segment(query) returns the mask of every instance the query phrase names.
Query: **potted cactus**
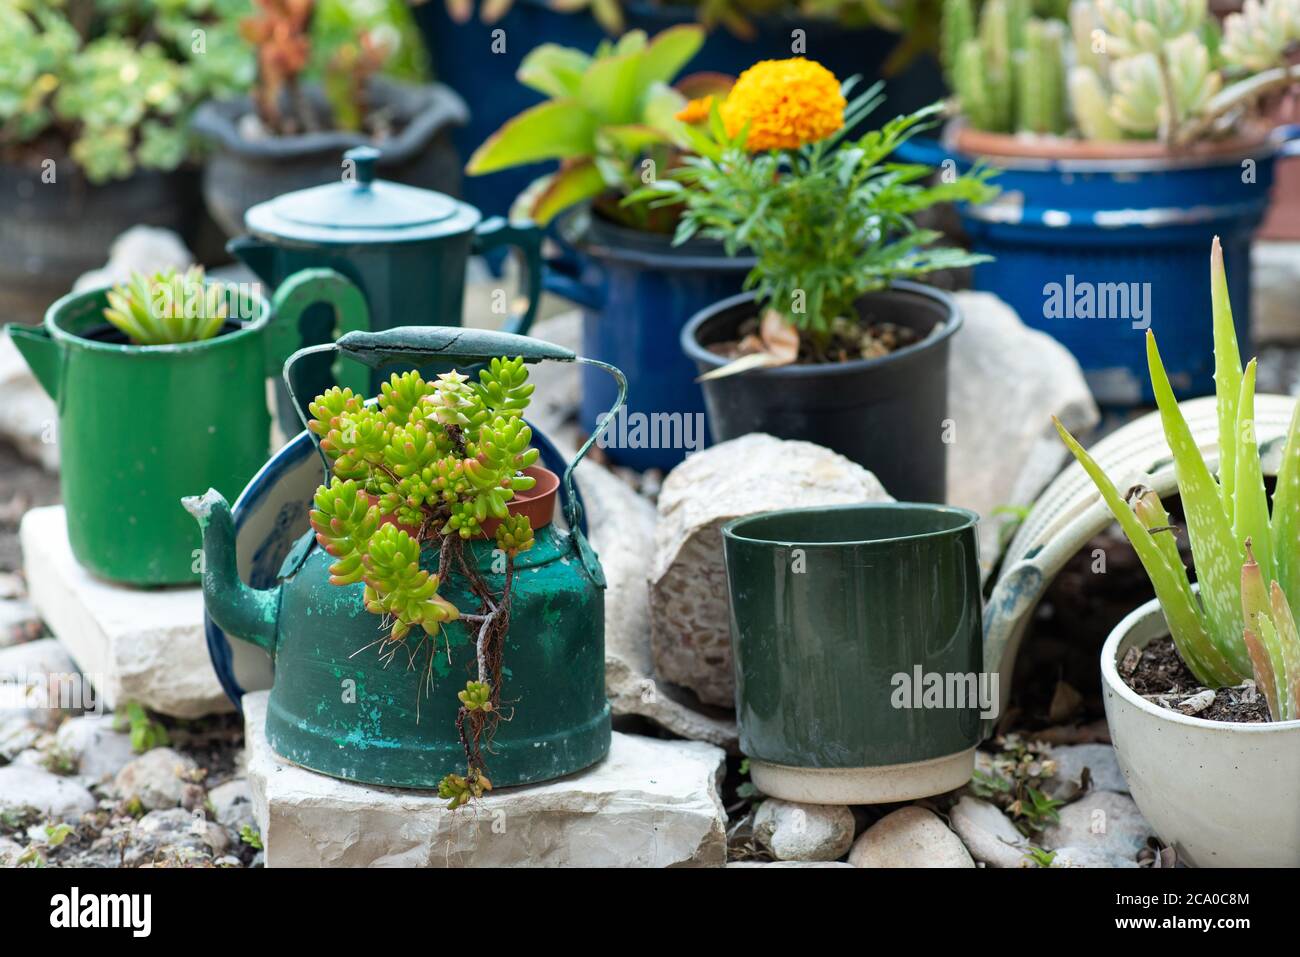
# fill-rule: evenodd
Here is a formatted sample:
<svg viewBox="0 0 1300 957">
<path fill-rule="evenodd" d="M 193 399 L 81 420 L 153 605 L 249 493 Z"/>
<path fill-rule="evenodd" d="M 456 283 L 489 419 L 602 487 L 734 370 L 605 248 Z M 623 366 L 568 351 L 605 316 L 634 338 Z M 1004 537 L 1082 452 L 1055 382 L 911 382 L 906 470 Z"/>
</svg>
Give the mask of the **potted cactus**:
<svg viewBox="0 0 1300 957">
<path fill-rule="evenodd" d="M 870 69 L 889 81 L 895 110 L 912 110 L 937 99 L 945 93 L 933 52 L 937 40 L 939 0 L 883 0 L 866 4 L 851 0 L 729 0 L 705 2 L 690 0 L 494 0 L 409 0 L 431 51 L 438 78 L 454 87 L 470 106 L 470 123 L 456 132 L 456 143 L 466 156 L 506 121 L 549 95 L 524 86 L 502 87 L 499 77 L 516 71 L 532 48 L 552 44 L 592 53 L 602 41 L 636 29 L 653 36 L 671 27 L 698 23 L 709 31 L 694 68 L 734 76 L 755 60 L 801 53 L 818 59 L 843 76 Z M 537 173 L 518 168 L 465 182 L 467 199 L 489 214 L 505 215 L 511 200 Z"/>
<path fill-rule="evenodd" d="M 1158 597 L 1120 622 L 1104 646 L 1101 661 L 1106 710 L 1119 760 L 1136 802 L 1164 841 L 1177 847 L 1180 856 L 1199 866 L 1300 866 L 1300 819 L 1295 815 L 1293 795 L 1300 764 L 1300 551 L 1300 405 L 1293 414 L 1270 506 L 1255 431 L 1255 359 L 1242 368 L 1220 245 L 1215 241 L 1211 257 L 1214 356 L 1219 434 L 1216 462 L 1203 458 L 1177 402 L 1153 334 L 1147 333 L 1147 361 L 1174 467 L 1199 585 L 1191 586 L 1177 547 L 1178 529 L 1155 491 L 1137 485 L 1124 496 L 1073 437 L 1061 427 L 1062 438 L 1095 483 L 1147 571 Z"/>
<path fill-rule="evenodd" d="M 610 442 L 604 451 L 613 461 L 638 468 L 670 469 L 699 444 L 684 438 L 703 439 L 704 403 L 693 368 L 676 347 L 676 335 L 694 310 L 739 291 L 749 263 L 729 257 L 715 240 L 700 240 L 674 248 L 671 237 L 677 210 L 626 200 L 649 180 L 680 162 L 693 110 L 690 99 L 722 94 L 730 78 L 709 74 L 693 74 L 674 81 L 704 43 L 704 30 L 697 25 L 674 26 L 651 38 L 632 30 L 616 42 L 603 42 L 594 55 L 546 44 L 527 54 L 518 73 L 520 82 L 550 97 L 510 120 L 476 149 L 466 168 L 471 177 L 558 159 L 558 169 L 544 172 L 516 198 L 512 216 L 555 225 L 568 254 L 550 262 L 547 288 L 580 304 L 584 310 L 583 347 L 587 355 L 618 366 L 627 373 L 631 401 L 625 412 L 629 422 L 667 414 L 678 418 L 682 442 Z M 614 397 L 610 383 L 593 367 L 583 370 L 582 425 L 591 433 Z"/>
<path fill-rule="evenodd" d="M 1287 0 L 1253 2 L 1224 20 L 1222 35 L 1207 19 L 1206 0 L 1074 0 L 1068 21 L 1029 17 L 1028 0 L 987 0 L 976 21 L 971 0 L 945 0 L 942 53 L 960 120 L 948 126 L 942 147 L 913 145 L 909 159 L 954 159 L 959 167 L 985 160 L 1004 169 L 1002 199 L 963 210 L 963 223 L 976 248 L 997 257 L 975 270 L 974 284 L 1007 300 L 1028 324 L 1051 333 L 1075 353 L 1101 403 L 1124 406 L 1153 400 L 1140 359 L 1140 338 L 1148 328 L 1165 333 L 1167 369 L 1179 397 L 1210 392 L 1209 325 L 1196 319 L 1209 292 L 1195 264 L 1212 235 L 1218 234 L 1236 267 L 1232 293 L 1244 342 L 1250 300 L 1249 241 L 1268 204 L 1274 150 L 1264 118 L 1282 92 L 1300 79 L 1300 69 L 1287 63 L 1288 48 L 1300 37 L 1300 20 L 1291 15 Z"/>
<path fill-rule="evenodd" d="M 194 151 L 185 127 L 197 103 L 207 96 L 234 93 L 252 77 L 251 66 L 238 51 L 228 0 L 197 0 L 184 4 L 82 0 L 60 4 L 0 0 L 0 61 L 6 65 L 0 80 L 0 273 L 0 305 L 7 317 L 36 321 L 51 301 L 66 292 L 78 275 L 103 264 L 113 240 L 130 226 L 143 223 L 171 228 L 191 238 L 199 201 L 193 175 L 183 167 Z"/>
<path fill-rule="evenodd" d="M 708 123 L 691 130 L 696 154 L 645 193 L 682 208 L 676 239 L 681 242 L 697 234 L 720 241 L 729 253 L 746 247 L 756 258 L 744 281 L 749 291 L 711 304 L 691 318 L 681 333 L 681 348 L 702 374 L 712 436 L 720 442 L 753 431 L 823 444 L 872 470 L 892 495 L 901 500 L 942 502 L 946 494 L 946 448 L 942 424 L 946 418 L 948 347 L 962 320 L 950 296 L 909 280 L 939 269 L 960 268 L 983 260 L 958 249 L 935 246 L 938 233 L 916 227 L 911 215 L 947 201 L 985 201 L 995 193 L 984 172 L 954 177 L 930 187 L 920 183 L 930 168 L 889 163 L 888 156 L 939 112 L 938 103 L 852 138 L 847 133 L 883 103 L 879 84 L 853 97 L 853 81 L 842 84 L 819 63 L 798 59 L 761 62 L 742 74 L 723 101 L 711 103 Z"/>
<path fill-rule="evenodd" d="M 288 192 L 343 178 L 349 173 L 341 157 L 346 149 L 368 143 L 380 149 L 379 168 L 387 178 L 454 194 L 459 190 L 459 169 L 449 130 L 467 120 L 463 102 L 446 86 L 424 83 L 426 58 L 409 12 L 400 0 L 367 6 L 340 0 L 257 0 L 253 12 L 237 21 L 245 55 L 257 64 L 250 95 L 210 99 L 198 109 L 193 129 L 213 144 L 214 151 L 204 171 L 203 196 L 212 215 L 230 237 L 244 232 L 244 214 L 251 206 Z"/>
</svg>

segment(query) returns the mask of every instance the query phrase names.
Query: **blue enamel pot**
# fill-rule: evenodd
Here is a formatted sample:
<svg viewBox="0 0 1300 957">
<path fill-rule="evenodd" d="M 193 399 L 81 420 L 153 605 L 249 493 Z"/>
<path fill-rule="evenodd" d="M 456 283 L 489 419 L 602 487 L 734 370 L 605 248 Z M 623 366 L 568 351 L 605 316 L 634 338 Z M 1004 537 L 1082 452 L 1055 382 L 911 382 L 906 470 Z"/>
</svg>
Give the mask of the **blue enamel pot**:
<svg viewBox="0 0 1300 957">
<path fill-rule="evenodd" d="M 995 294 L 1012 306 L 1027 325 L 1051 334 L 1074 354 L 1100 404 L 1124 408 L 1153 402 L 1143 343 L 1147 327 L 1155 331 L 1169 376 L 1180 398 L 1208 394 L 1214 389 L 1208 258 L 1212 238 L 1219 235 L 1229 267 L 1229 289 L 1243 353 L 1250 354 L 1251 237 L 1268 207 L 1276 145 L 1264 139 L 1227 143 L 1172 156 L 1150 143 L 1115 144 L 1114 157 L 1098 158 L 1097 144 L 1076 144 L 1053 156 L 1044 147 L 1009 137 L 950 128 L 942 141 L 912 140 L 898 151 L 904 160 L 964 171 L 979 162 L 1003 170 L 995 181 L 1002 191 L 992 203 L 961 208 L 962 223 L 974 250 L 995 258 L 974 268 L 973 288 Z"/>
</svg>

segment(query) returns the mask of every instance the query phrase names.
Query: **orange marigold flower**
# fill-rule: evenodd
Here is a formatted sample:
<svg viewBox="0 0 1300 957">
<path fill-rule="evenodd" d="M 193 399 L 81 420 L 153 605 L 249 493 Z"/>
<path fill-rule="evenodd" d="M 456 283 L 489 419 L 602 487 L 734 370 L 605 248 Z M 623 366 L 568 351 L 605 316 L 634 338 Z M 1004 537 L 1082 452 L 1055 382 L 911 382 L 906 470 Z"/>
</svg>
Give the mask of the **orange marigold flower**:
<svg viewBox="0 0 1300 957">
<path fill-rule="evenodd" d="M 704 122 L 709 117 L 714 97 L 710 94 L 706 96 L 689 100 L 685 106 L 675 115 L 675 119 L 688 124 L 694 124 Z"/>
<path fill-rule="evenodd" d="M 792 149 L 824 139 L 843 127 L 843 114 L 846 103 L 835 75 L 817 62 L 799 58 L 761 61 L 742 73 L 719 109 L 728 136 L 734 137 L 748 122 L 749 128 L 746 149 L 752 152 L 774 149 Z"/>
</svg>

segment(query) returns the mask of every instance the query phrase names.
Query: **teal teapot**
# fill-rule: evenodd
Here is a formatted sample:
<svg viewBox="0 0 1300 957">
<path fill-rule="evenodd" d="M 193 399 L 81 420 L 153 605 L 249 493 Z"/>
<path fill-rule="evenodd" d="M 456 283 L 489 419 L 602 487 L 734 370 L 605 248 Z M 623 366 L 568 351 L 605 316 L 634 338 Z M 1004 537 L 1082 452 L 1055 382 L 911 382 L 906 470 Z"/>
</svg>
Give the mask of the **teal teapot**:
<svg viewBox="0 0 1300 957">
<path fill-rule="evenodd" d="M 227 248 L 273 290 L 299 270 L 329 267 L 359 285 L 369 305 L 372 332 L 400 326 L 460 326 L 463 307 L 468 256 L 513 246 L 522 254 L 527 304 L 522 312 L 503 316 L 503 331 L 519 334 L 527 332 L 535 316 L 541 293 L 541 229 L 530 224 L 510 224 L 500 218 L 484 219 L 475 207 L 437 192 L 375 178 L 379 150 L 363 145 L 345 152 L 342 181 L 287 193 L 249 209 L 244 219 L 248 234 L 231 240 Z M 308 356 L 297 370 L 298 394 L 313 397 L 333 384 L 328 357 Z M 331 311 L 311 310 L 300 320 L 303 344 L 332 342 L 342 330 L 334 328 Z M 279 417 L 286 432 L 296 431 L 297 417 L 280 390 Z M 371 383 L 375 392 L 389 371 L 376 370 Z"/>
<path fill-rule="evenodd" d="M 435 788 L 443 776 L 464 766 L 465 754 L 457 732 L 457 688 L 464 688 L 474 662 L 474 626 L 460 620 L 443 625 L 436 662 L 426 674 L 408 669 L 406 659 L 386 663 L 371 648 L 382 633 L 381 619 L 364 607 L 364 584 L 330 584 L 331 557 L 309 530 L 292 545 L 271 588 L 253 588 L 238 575 L 235 529 L 228 503 L 216 490 L 183 501 L 203 529 L 202 587 L 208 615 L 229 636 L 258 646 L 274 658 L 274 675 L 265 730 L 273 750 L 285 760 L 334 777 L 388 787 Z M 564 470 L 557 492 L 564 522 L 533 520 L 535 544 L 516 559 L 504 653 L 502 700 L 511 702 L 512 715 L 495 730 L 487 765 L 495 788 L 550 780 L 589 767 L 607 754 L 611 738 L 610 709 L 605 696 L 603 572 L 582 530 L 581 506 L 573 485 L 574 468 L 601 434 L 591 436 Z M 487 330 L 402 326 L 380 333 L 351 332 L 332 343 L 298 351 L 285 365 L 286 380 L 295 361 L 314 355 L 353 360 L 372 369 L 395 363 L 408 368 L 441 358 L 463 370 L 500 355 L 600 366 L 615 378 L 620 396 L 606 420 L 610 422 L 625 397 L 626 381 L 620 371 L 540 340 Z M 495 541 L 485 538 L 468 541 L 465 554 L 494 595 L 504 590 L 505 576 L 493 564 Z M 439 590 L 458 607 L 471 607 L 474 599 L 463 577 L 447 576 Z M 438 548 L 425 545 L 420 566 L 431 573 L 438 571 Z M 323 476 L 330 466 L 322 451 Z"/>
</svg>

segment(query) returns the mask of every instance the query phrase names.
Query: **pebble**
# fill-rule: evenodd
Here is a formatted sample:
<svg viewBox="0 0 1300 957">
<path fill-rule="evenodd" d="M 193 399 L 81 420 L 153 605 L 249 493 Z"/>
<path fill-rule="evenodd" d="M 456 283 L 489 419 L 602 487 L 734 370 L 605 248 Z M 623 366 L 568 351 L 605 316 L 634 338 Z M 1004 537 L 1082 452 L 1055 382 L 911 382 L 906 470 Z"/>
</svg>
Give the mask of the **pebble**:
<svg viewBox="0 0 1300 957">
<path fill-rule="evenodd" d="M 178 807 L 150 811 L 133 827 L 123 859 L 124 865 L 132 867 L 164 861 L 186 863 L 199 858 L 220 857 L 230 849 L 231 841 L 224 828 L 184 809 Z"/>
<path fill-rule="evenodd" d="M 11 764 L 0 768 L 0 810 L 18 810 L 30 807 L 45 817 L 72 821 L 96 807 L 96 801 L 88 790 L 74 781 L 25 764 Z"/>
<path fill-rule="evenodd" d="M 948 828 L 939 817 L 929 810 L 916 806 L 907 806 L 889 814 L 867 829 L 854 843 L 848 857 L 848 863 L 860 868 L 975 868 L 974 861 L 959 837 Z"/>
<path fill-rule="evenodd" d="M 1029 843 L 999 808 L 988 802 L 964 795 L 950 813 L 951 824 L 974 859 L 994 868 L 1024 868 L 1030 866 L 1024 853 Z"/>
<path fill-rule="evenodd" d="M 207 795 L 214 816 L 217 821 L 237 834 L 244 824 L 255 826 L 250 786 L 245 778 L 237 778 L 226 782 L 213 788 Z"/>
<path fill-rule="evenodd" d="M 153 749 L 129 762 L 117 774 L 114 781 L 115 794 L 122 800 L 138 799 L 144 808 L 152 810 L 176 807 L 193 794 L 186 789 L 190 783 L 185 776 L 197 769 L 192 759 L 169 748 L 162 747 Z"/>
<path fill-rule="evenodd" d="M 761 804 L 755 815 L 753 829 L 756 840 L 780 861 L 832 861 L 844 856 L 854 841 L 855 823 L 852 811 L 844 806 L 801 804 L 769 798 Z"/>
<path fill-rule="evenodd" d="M 99 783 L 116 776 L 121 769 L 137 757 L 132 748 L 129 732 L 114 730 L 114 718 L 110 715 L 85 715 L 68 719 L 60 726 L 56 735 L 55 744 L 64 754 L 76 761 L 79 775 L 93 783 Z"/>
<path fill-rule="evenodd" d="M 1114 748 L 1104 743 L 1054 746 L 1050 752 L 1051 759 L 1055 761 L 1057 769 L 1055 776 L 1044 783 L 1044 792 L 1050 797 L 1068 800 L 1078 795 L 1081 790 L 1079 786 L 1084 768 L 1088 768 L 1092 790 L 1109 791 L 1125 794 L 1129 793 L 1128 785 L 1120 769 Z"/>
<path fill-rule="evenodd" d="M 1051 867 L 1055 869 L 1096 868 L 1138 868 L 1139 864 L 1134 860 L 1117 859 L 1108 856 L 1103 852 L 1084 847 L 1065 847 L 1057 850 L 1052 860 Z"/>
<path fill-rule="evenodd" d="M 1122 862 L 1135 861 L 1139 851 L 1145 848 L 1152 831 L 1132 799 L 1128 796 L 1107 791 L 1094 791 L 1059 811 L 1060 822 L 1048 826 L 1042 833 L 1042 845 L 1049 849 L 1080 848 L 1106 857 L 1118 866 L 1122 866 Z"/>
</svg>

